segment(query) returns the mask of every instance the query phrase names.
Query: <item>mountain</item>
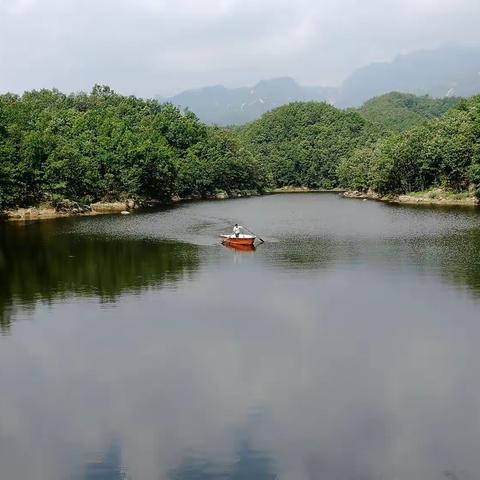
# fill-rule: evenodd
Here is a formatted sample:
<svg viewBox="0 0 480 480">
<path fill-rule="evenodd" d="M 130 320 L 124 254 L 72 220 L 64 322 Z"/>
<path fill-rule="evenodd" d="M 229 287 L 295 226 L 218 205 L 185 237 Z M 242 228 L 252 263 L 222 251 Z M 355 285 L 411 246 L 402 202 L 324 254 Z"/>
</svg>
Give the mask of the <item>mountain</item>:
<svg viewBox="0 0 480 480">
<path fill-rule="evenodd" d="M 261 118 L 238 129 L 238 136 L 247 149 L 256 153 L 259 162 L 271 173 L 274 185 L 281 187 L 289 185 L 331 189 L 338 186 L 336 169 L 342 158 L 349 157 L 356 148 L 376 141 L 383 131 L 364 119 L 356 110 L 340 110 L 329 104 L 317 102 L 292 102 L 264 114 Z"/>
<path fill-rule="evenodd" d="M 358 111 L 366 120 L 383 126 L 388 130 L 399 132 L 406 130 L 433 118 L 439 117 L 458 104 L 461 99 L 458 97 L 453 97 L 433 98 L 427 95 L 421 96 L 396 92 L 392 92 L 387 94 L 373 98 L 364 103 Z"/>
<path fill-rule="evenodd" d="M 322 87 L 303 87 L 290 77 L 282 77 L 274 79 L 262 81 L 251 87 L 229 89 L 221 85 L 186 91 L 169 98 L 161 98 L 160 100 L 170 102 L 182 108 L 187 108 L 192 111 L 203 121 L 210 124 L 229 125 L 239 125 L 257 119 L 264 113 L 282 105 L 295 101 L 327 101 L 335 94 L 336 88 Z"/>
<path fill-rule="evenodd" d="M 454 96 L 468 97 L 480 92 L 480 45 L 472 46 L 449 45 L 435 50 L 427 50 L 417 51 L 397 57 L 391 62 L 375 63 L 354 71 L 340 86 L 335 96 L 335 105 L 341 107 L 352 107 L 359 106 L 368 99 L 393 91 L 423 95 L 427 94 L 435 97 Z"/>
<path fill-rule="evenodd" d="M 422 50 L 399 56 L 390 62 L 374 63 L 356 70 L 338 87 L 310 87 L 300 86 L 293 78 L 285 77 L 262 81 L 254 86 L 230 89 L 221 85 L 186 91 L 172 97 L 158 99 L 192 110 L 203 122 L 224 125 L 238 125 L 257 119 L 264 113 L 277 107 L 295 101 L 326 101 L 340 108 L 359 107 L 367 100 L 393 91 L 436 97 L 457 96 L 467 97 L 480 92 L 480 45 L 472 46 L 449 45 L 433 50 Z"/>
</svg>

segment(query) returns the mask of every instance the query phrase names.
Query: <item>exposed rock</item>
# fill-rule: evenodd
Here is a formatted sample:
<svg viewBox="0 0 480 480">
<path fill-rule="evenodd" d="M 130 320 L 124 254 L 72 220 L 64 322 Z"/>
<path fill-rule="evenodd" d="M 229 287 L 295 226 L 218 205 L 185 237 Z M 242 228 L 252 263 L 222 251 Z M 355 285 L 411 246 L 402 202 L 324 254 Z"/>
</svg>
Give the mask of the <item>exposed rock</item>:
<svg viewBox="0 0 480 480">
<path fill-rule="evenodd" d="M 368 192 L 354 191 L 348 191 L 343 193 L 343 197 L 350 198 L 365 199 L 378 200 L 391 203 L 414 204 L 434 205 L 455 206 L 475 206 L 479 204 L 478 200 L 473 194 L 463 197 L 458 198 L 453 194 L 439 189 L 428 192 L 413 194 L 383 196 L 373 191 L 369 190 Z"/>
<path fill-rule="evenodd" d="M 66 199 L 55 203 L 54 207 L 56 212 L 71 213 L 76 214 L 80 213 L 84 213 L 90 211 L 91 209 L 89 205 L 83 205 L 73 201 Z"/>
<path fill-rule="evenodd" d="M 98 203 L 91 204 L 91 209 L 96 212 L 102 213 L 115 212 L 120 212 L 126 209 L 126 203 L 124 202 L 96 202 Z"/>
<path fill-rule="evenodd" d="M 356 191 L 349 191 L 343 192 L 343 196 L 347 198 L 372 199 L 379 199 L 381 196 L 371 191 L 367 192 L 358 191 L 354 190 Z"/>
</svg>

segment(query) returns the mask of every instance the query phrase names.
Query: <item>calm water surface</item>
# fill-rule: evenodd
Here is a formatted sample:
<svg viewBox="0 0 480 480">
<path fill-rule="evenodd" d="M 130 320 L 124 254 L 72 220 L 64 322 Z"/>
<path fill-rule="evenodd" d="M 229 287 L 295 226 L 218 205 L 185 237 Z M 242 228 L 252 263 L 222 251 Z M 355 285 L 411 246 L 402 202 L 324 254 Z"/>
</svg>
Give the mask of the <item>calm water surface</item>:
<svg viewBox="0 0 480 480">
<path fill-rule="evenodd" d="M 403 207 L 344 199 L 332 194 L 299 194 L 179 205 L 171 209 L 139 214 L 0 225 L 0 480 L 109 480 L 124 479 L 217 480 L 312 479 L 331 480 L 476 479 L 480 477 L 480 212 L 472 209 L 438 209 Z M 247 225 L 267 241 L 254 252 L 240 252 L 218 245 L 217 235 L 231 229 L 234 222 Z"/>
</svg>

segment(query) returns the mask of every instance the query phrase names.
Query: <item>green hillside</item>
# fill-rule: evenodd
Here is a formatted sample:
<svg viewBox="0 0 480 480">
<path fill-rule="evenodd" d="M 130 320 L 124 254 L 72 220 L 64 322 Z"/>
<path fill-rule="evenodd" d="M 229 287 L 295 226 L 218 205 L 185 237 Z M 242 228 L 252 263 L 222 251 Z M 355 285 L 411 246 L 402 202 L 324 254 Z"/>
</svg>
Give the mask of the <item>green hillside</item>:
<svg viewBox="0 0 480 480">
<path fill-rule="evenodd" d="M 381 125 L 385 128 L 392 131 L 400 132 L 416 126 L 427 120 L 439 117 L 458 104 L 461 98 L 449 97 L 436 99 L 429 96 L 418 96 L 411 94 L 407 94 L 396 92 L 392 92 L 387 94 L 370 99 L 359 109 L 359 113 L 367 120 Z"/>
<path fill-rule="evenodd" d="M 379 136 L 381 129 L 371 124 L 356 111 L 341 111 L 326 103 L 296 102 L 278 108 L 265 114 L 258 120 L 238 130 L 241 138 L 247 147 L 259 157 L 260 162 L 270 171 L 275 185 L 280 186 L 290 185 L 323 188 L 332 188 L 338 186 L 336 170 L 340 159 L 349 155 L 356 147 L 371 143 Z"/>
<path fill-rule="evenodd" d="M 99 200 L 146 199 L 170 200 L 173 195 L 207 197 L 219 191 L 234 192 L 244 190 L 263 191 L 271 187 L 296 186 L 328 189 L 338 187 L 360 190 L 372 189 L 381 193 L 406 193 L 438 186 L 461 192 L 480 186 L 480 97 L 463 100 L 449 98 L 439 99 L 394 93 L 372 99 L 359 110 L 340 110 L 326 103 L 312 102 L 294 102 L 266 113 L 259 119 L 245 126 L 225 129 L 203 125 L 192 112 L 182 112 L 173 105 L 118 95 L 106 87 L 96 86 L 91 94 L 65 95 L 55 90 L 27 92 L 21 97 L 9 94 L 0 96 L 0 209 L 47 204 L 55 205 L 67 199 L 86 204 Z"/>
<path fill-rule="evenodd" d="M 381 139 L 375 144 L 355 150 L 351 156 L 344 158 L 339 165 L 338 173 L 341 184 L 350 189 L 363 190 L 371 189 L 384 194 L 421 191 L 434 187 L 440 187 L 457 192 L 475 190 L 480 197 L 480 95 L 460 102 L 457 106 L 439 118 L 431 120 L 413 128 Z"/>
</svg>

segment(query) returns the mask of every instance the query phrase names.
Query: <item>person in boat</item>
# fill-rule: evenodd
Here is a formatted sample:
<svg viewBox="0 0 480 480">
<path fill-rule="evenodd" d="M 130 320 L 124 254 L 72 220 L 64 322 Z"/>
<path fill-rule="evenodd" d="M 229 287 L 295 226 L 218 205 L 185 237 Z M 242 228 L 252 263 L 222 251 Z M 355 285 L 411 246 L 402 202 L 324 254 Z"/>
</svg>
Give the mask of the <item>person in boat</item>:
<svg viewBox="0 0 480 480">
<path fill-rule="evenodd" d="M 242 227 L 237 224 L 235 224 L 233 228 L 233 235 L 234 233 L 235 237 L 239 237 L 240 236 L 240 232 L 243 227 Z"/>
</svg>

